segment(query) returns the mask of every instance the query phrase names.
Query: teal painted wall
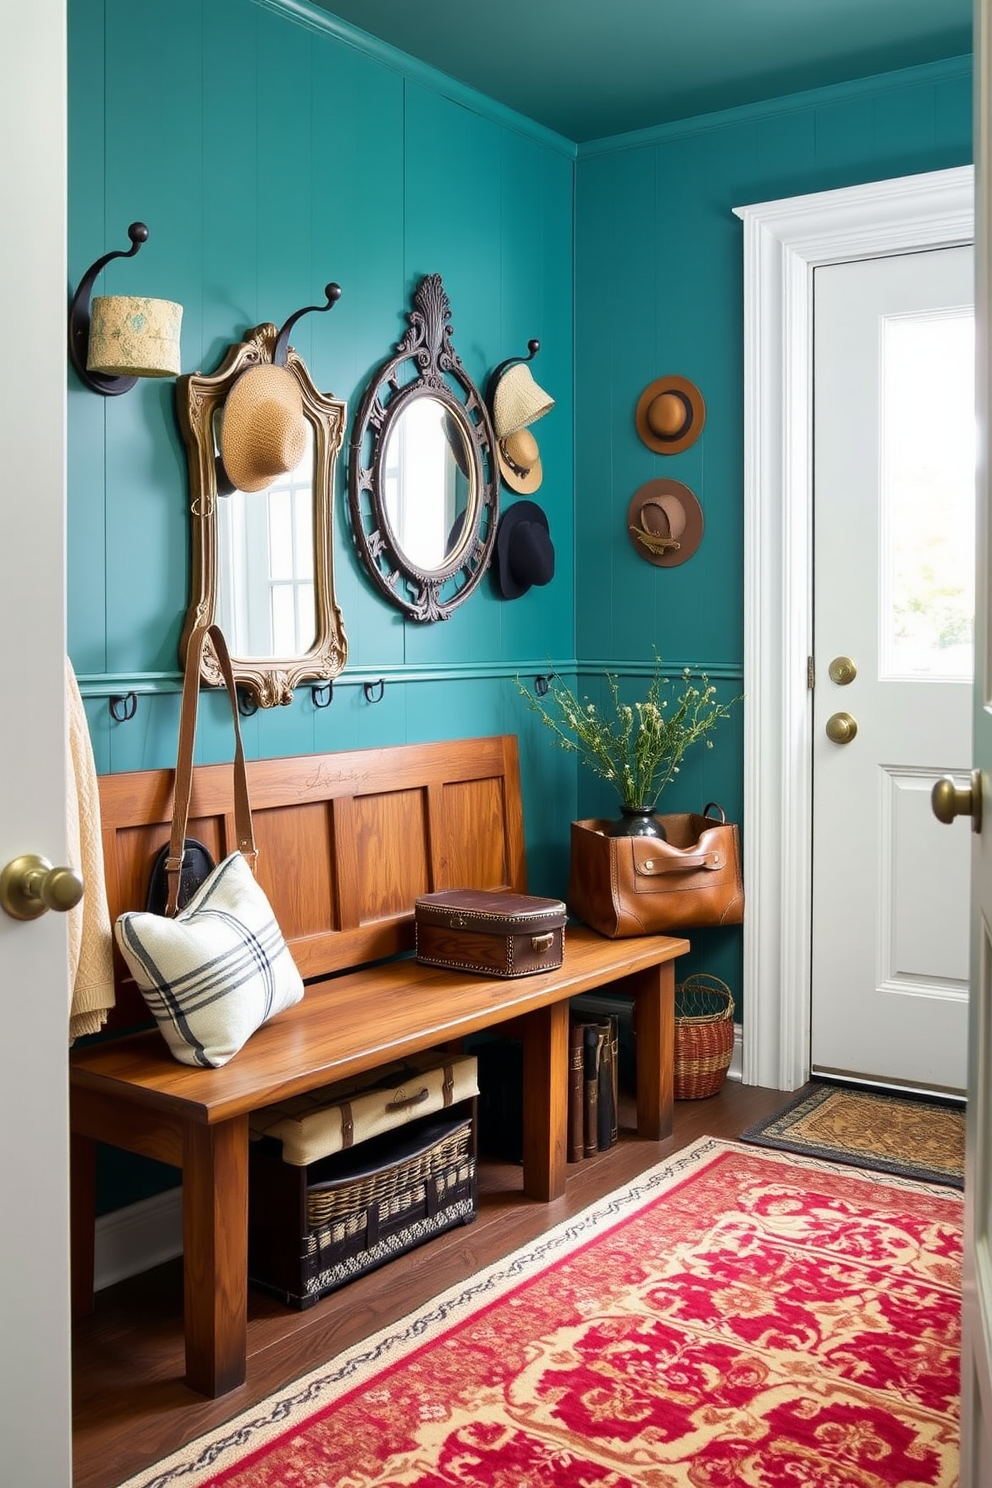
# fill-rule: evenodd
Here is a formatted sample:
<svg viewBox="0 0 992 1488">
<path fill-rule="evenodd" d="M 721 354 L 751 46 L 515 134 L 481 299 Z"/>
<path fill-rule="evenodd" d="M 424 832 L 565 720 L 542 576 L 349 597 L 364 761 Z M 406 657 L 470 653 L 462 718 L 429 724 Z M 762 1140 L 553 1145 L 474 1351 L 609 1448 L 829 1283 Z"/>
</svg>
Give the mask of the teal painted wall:
<svg viewBox="0 0 992 1488">
<path fill-rule="evenodd" d="M 97 292 L 139 292 L 183 302 L 182 371 L 214 371 L 227 345 L 264 320 L 280 324 L 302 305 L 322 302 L 324 283 L 337 279 L 344 293 L 331 314 L 302 319 L 292 337 L 317 386 L 357 406 L 368 379 L 396 349 L 420 277 L 440 272 L 451 303 L 455 350 L 480 390 L 492 366 L 540 339 L 539 380 L 559 400 L 540 428 L 545 480 L 540 493 L 557 551 L 555 580 L 508 604 L 487 579 L 448 621 L 427 626 L 408 620 L 375 591 L 352 548 L 346 498 L 346 447 L 338 467 L 334 519 L 335 585 L 349 643 L 348 663 L 327 710 L 317 710 L 304 686 L 289 707 L 261 711 L 243 724 L 247 752 L 264 757 L 495 732 L 522 732 L 530 884 L 536 893 L 562 890 L 566 850 L 547 825 L 574 816 L 575 770 L 542 745 L 512 680 L 574 657 L 572 406 L 573 344 L 573 146 L 424 70 L 370 56 L 337 34 L 322 11 L 237 0 L 69 0 L 69 264 L 73 284 L 103 252 L 127 245 L 126 224 L 143 219 L 151 233 L 138 258 L 110 265 Z M 83 690 L 100 772 L 173 764 L 178 716 L 177 648 L 190 588 L 186 461 L 173 410 L 174 382 L 144 381 L 123 398 L 97 398 L 69 374 L 69 651 Z M 197 760 L 229 759 L 232 745 L 223 697 L 204 695 Z M 108 695 L 133 689 L 140 695 L 136 718 L 121 724 L 110 718 Z M 368 703 L 361 682 L 386 677 L 383 701 Z"/>
<path fill-rule="evenodd" d="M 613 667 L 633 690 L 640 686 L 654 646 L 669 663 L 694 663 L 709 671 L 725 697 L 743 692 L 743 227 L 733 207 L 965 164 L 972 160 L 970 59 L 965 58 L 650 130 L 580 148 L 576 169 L 576 654 L 583 668 Z M 704 536 L 696 555 L 683 566 L 662 570 L 638 557 L 625 531 L 628 502 L 644 481 L 663 476 L 681 480 L 697 494 L 704 512 Z M 703 393 L 708 414 L 700 440 L 677 456 L 654 455 L 635 433 L 634 410 L 641 391 L 656 378 L 673 372 L 691 378 Z M 742 812 L 742 707 L 709 752 L 695 756 L 665 795 L 671 810 L 696 810 L 713 797 L 738 821 Z M 740 931 L 694 934 L 690 970 L 711 970 L 740 988 Z M 579 778 L 579 807 L 584 816 L 605 809 L 598 783 Z"/>
</svg>

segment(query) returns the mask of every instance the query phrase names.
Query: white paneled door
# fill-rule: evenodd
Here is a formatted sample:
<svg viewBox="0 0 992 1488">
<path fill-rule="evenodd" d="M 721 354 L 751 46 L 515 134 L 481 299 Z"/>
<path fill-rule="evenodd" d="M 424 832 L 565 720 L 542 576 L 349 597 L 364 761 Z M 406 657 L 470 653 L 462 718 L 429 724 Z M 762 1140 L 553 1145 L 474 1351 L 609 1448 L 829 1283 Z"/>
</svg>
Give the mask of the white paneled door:
<svg viewBox="0 0 992 1488">
<path fill-rule="evenodd" d="M 813 860 L 811 1066 L 814 1072 L 927 1090 L 965 1091 L 968 1010 L 970 834 L 962 824 L 941 825 L 931 813 L 931 787 L 944 774 L 969 783 L 973 663 L 975 435 L 973 250 L 957 247 L 819 267 L 814 276 L 814 524 Z"/>
</svg>

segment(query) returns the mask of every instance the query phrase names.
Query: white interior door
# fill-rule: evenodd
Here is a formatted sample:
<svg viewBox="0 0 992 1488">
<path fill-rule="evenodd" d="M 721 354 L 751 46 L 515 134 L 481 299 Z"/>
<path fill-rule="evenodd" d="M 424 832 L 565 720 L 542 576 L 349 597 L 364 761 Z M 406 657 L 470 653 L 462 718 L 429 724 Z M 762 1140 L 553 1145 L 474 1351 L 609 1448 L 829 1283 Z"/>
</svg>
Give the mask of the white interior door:
<svg viewBox="0 0 992 1488">
<path fill-rule="evenodd" d="M 64 480 L 66 353 L 65 0 L 32 0 L 28 5 L 0 5 L 0 56 L 6 58 L 0 100 L 0 190 L 5 219 L 0 251 L 4 286 L 4 321 L 11 351 L 0 364 L 0 448 L 3 452 L 3 492 L 0 501 L 0 669 L 6 694 L 0 714 L 0 867 L 22 853 L 38 853 L 57 863 L 65 861 L 64 692 Z M 65 1488 L 71 1481 L 69 1354 L 67 1015 L 67 958 L 64 916 L 49 914 L 29 924 L 0 914 L 0 987 L 4 1048 L 0 1093 L 0 1482 L 21 1488 Z"/>
<path fill-rule="evenodd" d="M 913 1088 L 965 1091 L 967 1038 L 969 834 L 940 825 L 930 811 L 931 786 L 944 773 L 965 784 L 970 770 L 974 591 L 974 293 L 972 248 L 957 247 L 819 267 L 814 278 L 814 540 L 813 861 L 811 1071 Z"/>
</svg>

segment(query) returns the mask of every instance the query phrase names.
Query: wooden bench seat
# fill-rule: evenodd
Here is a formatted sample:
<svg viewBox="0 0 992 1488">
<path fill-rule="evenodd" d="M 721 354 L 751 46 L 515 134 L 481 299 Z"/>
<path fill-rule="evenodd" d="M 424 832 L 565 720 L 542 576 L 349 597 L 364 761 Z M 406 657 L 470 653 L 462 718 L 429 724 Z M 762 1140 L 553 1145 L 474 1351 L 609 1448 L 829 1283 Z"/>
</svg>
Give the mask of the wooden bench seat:
<svg viewBox="0 0 992 1488">
<path fill-rule="evenodd" d="M 612 942 L 581 926 L 568 926 L 561 968 L 516 979 L 489 978 L 429 968 L 401 954 L 412 947 L 412 904 L 418 893 L 463 886 L 526 891 L 516 740 L 503 737 L 253 762 L 249 774 L 260 859 L 259 873 L 298 965 L 308 982 L 304 999 L 259 1030 L 229 1064 L 218 1070 L 194 1069 L 174 1061 L 157 1029 L 102 1040 L 72 1052 L 70 1065 L 73 1148 L 73 1293 L 77 1316 L 92 1308 L 95 1141 L 105 1141 L 182 1169 L 187 1383 L 207 1395 L 219 1395 L 244 1381 L 246 1356 L 248 1115 L 255 1109 L 497 1025 L 520 1036 L 524 1047 L 524 1190 L 533 1200 L 548 1201 L 564 1192 L 566 1168 L 568 999 L 607 986 L 636 999 L 638 1135 L 656 1140 L 671 1133 L 674 1041 L 674 959 L 690 947 L 681 938 L 656 936 Z M 143 904 L 150 860 L 168 834 L 172 772 L 148 771 L 102 778 L 101 801 L 111 914 Z M 197 767 L 189 831 L 222 857 L 233 839 L 228 766 Z M 147 1017 L 121 962 L 114 1031 Z"/>
</svg>

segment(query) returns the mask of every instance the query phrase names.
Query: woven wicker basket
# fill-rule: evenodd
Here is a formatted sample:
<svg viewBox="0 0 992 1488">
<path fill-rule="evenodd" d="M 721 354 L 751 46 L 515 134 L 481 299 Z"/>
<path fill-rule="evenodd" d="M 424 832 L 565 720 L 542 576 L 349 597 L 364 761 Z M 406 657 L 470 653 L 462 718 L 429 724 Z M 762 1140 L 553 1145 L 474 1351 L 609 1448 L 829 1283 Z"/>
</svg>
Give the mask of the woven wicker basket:
<svg viewBox="0 0 992 1488">
<path fill-rule="evenodd" d="M 674 1097 L 680 1100 L 704 1098 L 719 1093 L 732 1057 L 734 1038 L 733 1014 L 734 1000 L 730 989 L 717 977 L 702 972 L 690 976 L 675 988 L 675 1034 Z"/>
</svg>

